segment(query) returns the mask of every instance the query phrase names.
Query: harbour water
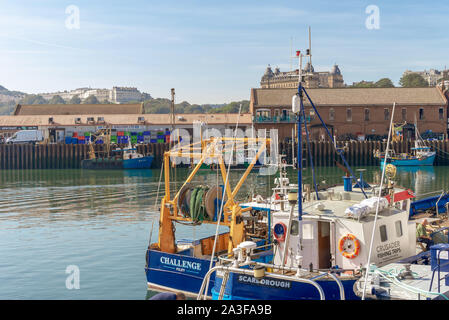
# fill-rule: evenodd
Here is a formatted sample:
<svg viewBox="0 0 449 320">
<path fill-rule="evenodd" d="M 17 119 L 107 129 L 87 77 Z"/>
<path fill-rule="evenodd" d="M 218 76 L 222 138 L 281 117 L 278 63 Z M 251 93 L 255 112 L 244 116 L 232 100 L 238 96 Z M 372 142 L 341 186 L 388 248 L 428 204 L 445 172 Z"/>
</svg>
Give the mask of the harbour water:
<svg viewBox="0 0 449 320">
<path fill-rule="evenodd" d="M 111 171 L 87 171 L 75 170 L 0 170 L 0 299 L 144 299 L 148 297 L 144 270 L 146 249 L 152 233 L 152 242 L 157 240 L 159 212 L 154 208 L 160 177 L 160 170 Z M 430 167 L 408 169 L 398 168 L 396 184 L 410 188 L 419 194 L 442 190 L 449 190 L 449 167 Z M 273 184 L 273 176 L 259 176 L 256 172 L 250 174 L 239 194 L 242 199 L 253 193 L 267 195 Z M 317 168 L 317 182 L 330 184 L 342 182 L 342 171 L 334 167 Z M 177 237 L 197 238 L 215 231 L 215 226 L 193 227 L 177 225 Z M 70 274 L 65 272 L 70 265 L 79 269 L 79 289 L 69 289 L 66 282 Z M 217 172 L 206 170 L 196 176 L 197 182 L 213 185 L 217 183 Z M 380 167 L 367 167 L 364 176 L 366 181 L 379 182 L 381 174 Z M 189 172 L 185 169 L 178 169 L 172 188 L 180 187 Z M 233 171 L 230 176 L 232 186 L 236 184 L 243 171 Z M 310 171 L 304 173 L 304 183 L 312 183 Z M 289 173 L 292 184 L 297 182 L 296 173 L 292 169 Z M 163 182 L 158 194 L 163 194 Z M 355 175 L 360 173 L 353 168 Z"/>
</svg>

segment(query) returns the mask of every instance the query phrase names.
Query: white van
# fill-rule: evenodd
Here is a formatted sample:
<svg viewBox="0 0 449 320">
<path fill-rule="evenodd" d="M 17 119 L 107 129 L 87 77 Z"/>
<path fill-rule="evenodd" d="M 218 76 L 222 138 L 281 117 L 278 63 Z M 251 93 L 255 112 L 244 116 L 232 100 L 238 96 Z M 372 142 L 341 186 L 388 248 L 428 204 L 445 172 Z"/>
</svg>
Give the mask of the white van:
<svg viewBox="0 0 449 320">
<path fill-rule="evenodd" d="M 6 139 L 6 143 L 8 144 L 29 143 L 34 143 L 39 142 L 44 140 L 43 134 L 42 131 L 38 130 L 20 130 L 22 131 L 17 131 L 14 135 Z"/>
</svg>

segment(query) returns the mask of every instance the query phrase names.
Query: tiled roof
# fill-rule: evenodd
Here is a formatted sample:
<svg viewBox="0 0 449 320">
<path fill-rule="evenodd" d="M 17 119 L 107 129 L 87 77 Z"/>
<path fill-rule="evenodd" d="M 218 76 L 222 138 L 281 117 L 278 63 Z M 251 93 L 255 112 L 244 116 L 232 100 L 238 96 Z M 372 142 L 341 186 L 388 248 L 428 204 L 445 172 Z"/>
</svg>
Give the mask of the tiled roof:
<svg viewBox="0 0 449 320">
<path fill-rule="evenodd" d="M 336 106 L 340 105 L 344 106 L 355 105 L 392 105 L 394 101 L 398 105 L 444 105 L 448 103 L 445 98 L 438 88 L 434 87 L 428 88 L 343 88 L 321 89 L 306 89 L 314 104 L 320 106 Z M 252 95 L 256 106 L 291 106 L 292 96 L 297 93 L 297 89 L 253 89 Z M 304 99 L 305 105 L 310 105 L 306 96 Z"/>
<path fill-rule="evenodd" d="M 54 125 L 93 125 L 103 125 L 97 121 L 99 117 L 103 117 L 105 123 L 116 125 L 133 125 L 142 124 L 138 118 L 143 117 L 146 125 L 165 125 L 169 126 L 171 122 L 170 114 L 142 114 L 138 115 L 120 114 L 85 114 L 83 115 L 28 115 L 6 116 L 0 116 L 0 126 L 42 126 L 49 125 L 49 117 L 53 118 Z M 201 121 L 207 124 L 229 124 L 234 125 L 238 122 L 242 125 L 250 125 L 252 122 L 251 114 L 247 113 L 239 116 L 236 114 L 179 114 L 175 116 L 175 124 L 180 125 L 190 125 L 197 121 Z M 87 117 L 94 119 L 95 123 L 87 123 Z M 76 123 L 77 118 L 81 119 L 80 123 Z"/>
<path fill-rule="evenodd" d="M 138 103 L 139 104 L 55 104 L 17 105 L 14 111 L 13 115 L 74 115 L 113 114 L 142 114 L 143 112 L 142 104 Z"/>
</svg>

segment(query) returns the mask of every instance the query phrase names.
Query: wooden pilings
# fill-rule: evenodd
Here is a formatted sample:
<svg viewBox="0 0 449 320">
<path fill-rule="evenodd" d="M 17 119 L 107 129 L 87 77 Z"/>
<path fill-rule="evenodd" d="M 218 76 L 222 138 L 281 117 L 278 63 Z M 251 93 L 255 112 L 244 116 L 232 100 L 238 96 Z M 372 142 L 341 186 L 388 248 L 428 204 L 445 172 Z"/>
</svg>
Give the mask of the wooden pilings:
<svg viewBox="0 0 449 320">
<path fill-rule="evenodd" d="M 89 145 L 55 144 L 38 145 L 24 144 L 10 145 L 0 144 L 0 170 L 15 169 L 69 169 L 80 168 L 81 161 L 88 158 Z M 168 144 L 152 143 L 154 144 L 138 145 L 138 152 L 145 154 L 152 154 L 155 158 L 152 165 L 156 168 L 159 167 L 163 157 L 163 152 L 168 150 Z M 105 147 L 102 145 L 94 145 L 95 151 L 102 151 Z"/>
<path fill-rule="evenodd" d="M 15 169 L 69 169 L 80 168 L 81 161 L 88 158 L 89 145 L 83 145 L 58 144 L 36 145 L 25 144 L 17 145 L 9 145 L 1 144 L 0 149 L 0 170 Z M 375 150 L 385 151 L 386 142 L 374 141 L 342 141 L 336 143 L 336 147 L 343 152 L 347 162 L 352 166 L 371 166 L 379 164 L 379 160 L 374 157 Z M 303 166 L 310 166 L 312 160 L 314 166 L 322 166 L 327 167 L 335 165 L 335 161 L 342 161 L 335 150 L 335 146 L 330 141 L 312 141 L 308 144 L 303 142 L 302 152 Z M 139 144 L 137 148 L 138 152 L 144 154 L 150 154 L 154 155 L 153 168 L 160 168 L 163 158 L 163 153 L 169 148 L 169 144 L 153 143 L 151 144 Z M 444 141 L 430 141 L 425 143 L 438 153 L 434 164 L 438 166 L 449 165 L 449 140 Z M 297 153 L 297 146 L 294 147 L 294 155 L 291 143 L 281 142 L 279 146 L 279 153 L 285 155 L 285 160 L 290 164 Z M 393 142 L 391 146 L 396 153 L 406 153 L 411 151 L 413 143 L 409 141 Z M 104 149 L 104 145 L 94 145 L 95 151 L 100 151 Z M 309 153 L 309 145 L 312 158 L 311 160 Z"/>
<path fill-rule="evenodd" d="M 386 148 L 386 142 L 376 141 L 342 141 L 336 143 L 337 148 L 341 150 L 347 162 L 352 166 L 370 166 L 379 165 L 379 160 L 373 156 L 376 150 L 380 150 L 380 152 L 384 152 Z M 336 160 L 342 162 L 335 150 L 335 146 L 329 141 L 310 141 L 310 150 L 314 166 L 333 166 Z M 433 151 L 436 151 L 437 155 L 434 165 L 440 166 L 443 165 L 449 165 L 449 140 L 439 141 L 426 141 L 426 145 L 431 147 Z M 396 153 L 409 153 L 414 144 L 410 141 L 400 141 L 398 142 L 392 142 L 391 147 Z M 281 142 L 279 148 L 280 154 L 284 154 L 288 163 L 292 162 L 292 147 L 291 143 Z M 310 166 L 309 145 L 303 141 L 303 152 L 302 154 L 304 166 Z M 297 147 L 295 144 L 295 153 L 294 157 L 296 157 Z"/>
</svg>

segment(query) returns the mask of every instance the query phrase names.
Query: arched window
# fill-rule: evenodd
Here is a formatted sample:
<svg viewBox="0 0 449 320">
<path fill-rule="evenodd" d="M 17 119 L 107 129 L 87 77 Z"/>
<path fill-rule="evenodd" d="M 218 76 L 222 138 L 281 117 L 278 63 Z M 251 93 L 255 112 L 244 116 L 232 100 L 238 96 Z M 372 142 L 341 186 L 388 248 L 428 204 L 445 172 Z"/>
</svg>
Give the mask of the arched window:
<svg viewBox="0 0 449 320">
<path fill-rule="evenodd" d="M 329 111 L 329 121 L 334 121 L 335 119 L 335 110 L 332 108 L 330 108 Z"/>
</svg>

